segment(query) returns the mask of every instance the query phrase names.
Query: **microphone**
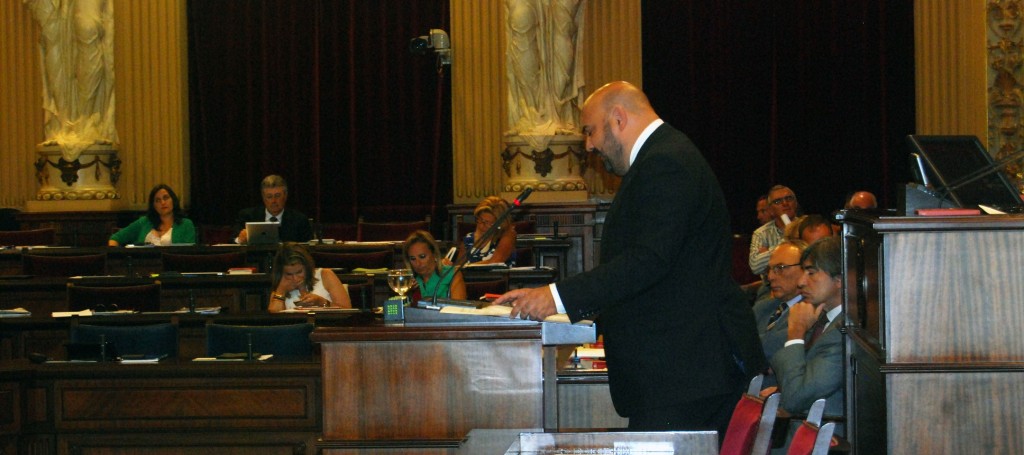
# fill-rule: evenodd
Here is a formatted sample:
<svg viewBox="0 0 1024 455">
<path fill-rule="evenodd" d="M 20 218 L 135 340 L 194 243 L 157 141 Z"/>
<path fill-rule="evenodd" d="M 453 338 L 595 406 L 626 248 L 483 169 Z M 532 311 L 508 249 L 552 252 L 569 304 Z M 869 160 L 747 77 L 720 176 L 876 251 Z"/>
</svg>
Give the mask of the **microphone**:
<svg viewBox="0 0 1024 455">
<path fill-rule="evenodd" d="M 513 200 L 512 205 L 517 207 L 521 205 L 529 196 L 533 191 L 533 187 L 527 187 L 522 193 Z"/>
</svg>

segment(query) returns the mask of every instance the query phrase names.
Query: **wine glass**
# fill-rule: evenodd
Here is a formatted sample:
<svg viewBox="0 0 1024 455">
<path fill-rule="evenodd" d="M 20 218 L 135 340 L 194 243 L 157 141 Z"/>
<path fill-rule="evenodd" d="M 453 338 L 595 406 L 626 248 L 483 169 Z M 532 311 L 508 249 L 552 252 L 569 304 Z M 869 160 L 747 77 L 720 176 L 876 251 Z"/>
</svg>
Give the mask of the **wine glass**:
<svg viewBox="0 0 1024 455">
<path fill-rule="evenodd" d="M 412 269 L 393 269 L 388 271 L 388 275 L 387 279 L 389 287 L 398 294 L 399 298 L 404 302 L 407 300 L 405 295 L 415 282 L 414 279 Z"/>
</svg>

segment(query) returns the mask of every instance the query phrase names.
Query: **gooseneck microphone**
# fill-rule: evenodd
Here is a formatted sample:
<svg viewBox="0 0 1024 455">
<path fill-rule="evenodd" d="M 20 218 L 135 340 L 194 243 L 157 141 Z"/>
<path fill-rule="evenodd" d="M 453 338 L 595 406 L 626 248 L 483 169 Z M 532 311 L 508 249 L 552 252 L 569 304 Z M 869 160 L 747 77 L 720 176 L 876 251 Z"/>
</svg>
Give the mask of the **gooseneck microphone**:
<svg viewBox="0 0 1024 455">
<path fill-rule="evenodd" d="M 458 258 L 454 267 L 450 268 L 446 274 L 442 274 L 431 298 L 431 305 L 436 307 L 437 296 L 441 283 L 449 274 L 453 275 L 459 272 L 468 261 L 469 257 L 479 253 L 482 245 L 490 243 L 497 235 L 500 231 L 503 223 L 511 214 L 515 208 L 520 207 L 533 191 L 533 187 L 527 187 L 524 191 L 517 196 L 507 210 L 498 217 L 494 223 L 474 244 L 474 248 Z M 449 285 L 448 296 L 450 296 L 451 289 Z"/>
<path fill-rule="evenodd" d="M 527 187 L 522 193 L 513 200 L 512 205 L 518 207 L 526 200 L 533 191 L 533 187 Z"/>
</svg>

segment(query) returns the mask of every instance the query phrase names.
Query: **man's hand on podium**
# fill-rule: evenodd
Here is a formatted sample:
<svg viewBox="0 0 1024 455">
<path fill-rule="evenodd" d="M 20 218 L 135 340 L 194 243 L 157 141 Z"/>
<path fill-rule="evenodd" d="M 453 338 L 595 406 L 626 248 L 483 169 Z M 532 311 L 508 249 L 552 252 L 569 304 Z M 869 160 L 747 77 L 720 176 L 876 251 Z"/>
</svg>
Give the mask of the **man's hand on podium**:
<svg viewBox="0 0 1024 455">
<path fill-rule="evenodd" d="M 536 288 L 530 288 L 518 289 L 510 291 L 497 298 L 493 303 L 500 305 L 508 305 L 512 306 L 512 310 L 510 314 L 510 318 L 517 318 L 530 320 L 541 321 L 548 317 L 557 313 L 554 299 L 548 286 L 543 286 Z"/>
</svg>

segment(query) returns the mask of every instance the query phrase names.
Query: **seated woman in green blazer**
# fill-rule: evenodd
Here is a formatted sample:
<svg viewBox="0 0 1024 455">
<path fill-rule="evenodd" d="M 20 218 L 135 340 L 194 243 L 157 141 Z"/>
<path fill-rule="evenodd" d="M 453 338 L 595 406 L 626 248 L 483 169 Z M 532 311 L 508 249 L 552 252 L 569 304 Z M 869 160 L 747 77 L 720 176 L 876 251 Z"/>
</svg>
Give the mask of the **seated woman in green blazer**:
<svg viewBox="0 0 1024 455">
<path fill-rule="evenodd" d="M 141 245 L 148 244 L 157 245 L 184 244 L 196 243 L 196 234 L 194 224 L 182 215 L 179 200 L 172 188 L 165 184 L 158 184 L 151 191 L 149 195 L 149 205 L 147 213 L 134 222 L 113 234 L 108 242 L 108 246 L 119 246 L 129 244 Z"/>
</svg>

